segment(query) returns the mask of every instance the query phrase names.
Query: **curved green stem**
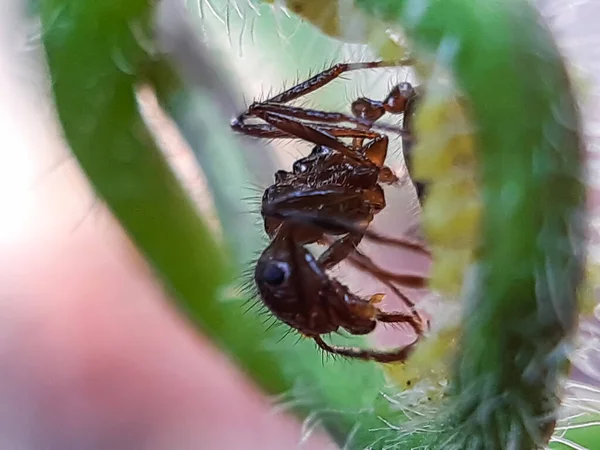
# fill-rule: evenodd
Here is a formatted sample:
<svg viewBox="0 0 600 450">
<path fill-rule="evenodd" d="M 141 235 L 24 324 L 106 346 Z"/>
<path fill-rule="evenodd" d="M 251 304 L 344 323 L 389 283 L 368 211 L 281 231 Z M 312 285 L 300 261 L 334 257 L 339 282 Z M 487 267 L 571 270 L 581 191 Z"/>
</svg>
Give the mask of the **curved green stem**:
<svg viewBox="0 0 600 450">
<path fill-rule="evenodd" d="M 56 0 L 42 3 L 42 15 L 44 40 L 58 114 L 66 137 L 79 163 L 98 194 L 106 203 L 187 314 L 209 334 L 240 353 L 249 355 L 246 361 L 249 370 L 278 391 L 286 390 L 290 385 L 279 372 L 271 369 L 272 356 L 252 348 L 252 344 L 229 334 L 240 324 L 228 320 L 231 314 L 239 314 L 241 310 L 238 304 L 223 302 L 223 288 L 233 280 L 234 273 L 223 248 L 212 235 L 156 145 L 139 112 L 136 97 L 136 87 L 147 80 L 145 76 L 154 59 L 145 49 L 151 41 L 150 27 L 153 2 L 139 0 L 126 2 L 85 2 Z M 251 322 L 249 329 L 258 333 L 258 325 Z"/>
<path fill-rule="evenodd" d="M 568 367 L 568 340 L 575 330 L 578 309 L 577 292 L 583 273 L 583 230 L 584 212 L 583 155 L 578 111 L 564 63 L 548 31 L 529 1 L 509 1 L 432 0 L 428 1 L 378 0 L 355 0 L 358 5 L 379 18 L 401 25 L 413 41 L 418 53 L 434 55 L 453 72 L 459 88 L 467 97 L 474 122 L 481 166 L 482 192 L 485 205 L 482 234 L 475 282 L 467 296 L 462 343 L 453 382 L 453 401 L 447 417 L 447 429 L 436 441 L 440 448 L 532 448 L 547 441 L 552 433 L 559 396 L 559 379 Z"/>
</svg>

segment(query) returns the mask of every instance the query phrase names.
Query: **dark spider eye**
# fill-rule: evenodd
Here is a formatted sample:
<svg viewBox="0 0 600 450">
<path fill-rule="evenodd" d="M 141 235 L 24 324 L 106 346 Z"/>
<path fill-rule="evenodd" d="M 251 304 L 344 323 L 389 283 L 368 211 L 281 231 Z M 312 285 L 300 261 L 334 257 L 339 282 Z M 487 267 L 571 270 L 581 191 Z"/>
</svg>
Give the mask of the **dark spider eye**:
<svg viewBox="0 0 600 450">
<path fill-rule="evenodd" d="M 280 285 L 287 279 L 288 273 L 286 266 L 280 263 L 267 263 L 262 273 L 262 279 L 268 284 L 274 286 Z"/>
<path fill-rule="evenodd" d="M 289 175 L 289 173 L 283 170 L 278 170 L 275 174 L 275 179 L 276 183 L 281 183 L 285 182 Z"/>
<path fill-rule="evenodd" d="M 399 92 L 408 97 L 414 94 L 415 90 L 411 83 L 405 82 L 401 82 L 403 83 L 398 84 L 397 88 Z"/>
<path fill-rule="evenodd" d="M 296 161 L 293 165 L 293 170 L 295 174 L 300 174 L 305 172 L 308 170 L 308 166 L 301 160 L 300 161 Z"/>
<path fill-rule="evenodd" d="M 320 146 L 317 146 L 313 149 L 312 154 L 320 156 L 325 156 L 330 154 L 332 152 L 331 151 L 328 147 L 322 146 L 318 145 Z"/>
</svg>

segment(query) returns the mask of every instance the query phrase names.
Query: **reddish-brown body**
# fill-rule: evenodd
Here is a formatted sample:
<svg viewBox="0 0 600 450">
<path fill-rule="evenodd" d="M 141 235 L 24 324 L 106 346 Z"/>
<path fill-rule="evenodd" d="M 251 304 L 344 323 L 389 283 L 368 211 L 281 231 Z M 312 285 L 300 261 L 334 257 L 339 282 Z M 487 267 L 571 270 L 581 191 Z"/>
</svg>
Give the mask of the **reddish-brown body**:
<svg viewBox="0 0 600 450">
<path fill-rule="evenodd" d="M 382 103 L 362 97 L 352 104 L 353 116 L 294 107 L 285 104 L 320 87 L 346 71 L 391 65 L 387 63 L 360 63 L 338 65 L 265 102 L 254 104 L 231 124 L 236 131 L 259 137 L 301 139 L 315 144 L 311 154 L 294 162 L 291 173 L 281 170 L 275 174 L 275 183 L 264 192 L 261 208 L 265 229 L 271 241 L 257 262 L 254 277 L 262 301 L 277 318 L 314 340 L 323 350 L 347 356 L 384 362 L 404 361 L 413 345 L 387 351 L 331 346 L 320 337 L 343 328 L 352 334 L 359 335 L 371 333 L 379 322 L 408 322 L 420 336 L 426 326 L 409 299 L 401 293 L 399 287 L 424 287 L 425 279 L 419 276 L 390 273 L 382 269 L 356 248 L 364 237 L 420 251 L 427 252 L 420 244 L 378 235 L 368 228 L 375 215 L 387 205 L 381 183 L 397 183 L 396 175 L 385 165 L 388 147 L 388 136 L 372 130 L 375 122 L 386 113 L 412 115 L 412 107 L 418 96 L 410 84 L 402 83 L 394 88 Z M 368 272 L 391 288 L 409 306 L 410 313 L 391 313 L 382 311 L 375 305 L 380 299 L 379 294 L 369 298 L 359 297 L 326 272 L 344 260 Z M 312 243 L 331 244 L 319 258 L 315 258 L 304 246 Z M 405 147 L 410 145 L 410 130 L 402 130 Z M 248 123 L 251 118 L 260 119 L 262 123 Z M 354 127 L 339 125 L 348 122 Z"/>
</svg>

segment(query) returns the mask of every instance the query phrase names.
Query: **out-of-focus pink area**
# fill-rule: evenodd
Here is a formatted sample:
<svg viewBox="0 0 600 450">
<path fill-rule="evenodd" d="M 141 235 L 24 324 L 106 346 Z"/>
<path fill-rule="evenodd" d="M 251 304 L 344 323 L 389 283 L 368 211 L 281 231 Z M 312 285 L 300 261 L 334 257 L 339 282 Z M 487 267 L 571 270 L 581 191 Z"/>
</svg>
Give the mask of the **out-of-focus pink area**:
<svg viewBox="0 0 600 450">
<path fill-rule="evenodd" d="M 229 448 L 233 449 L 294 448 L 301 439 L 300 426 L 287 417 L 276 415 L 267 399 L 261 397 L 227 359 L 186 325 L 169 307 L 161 291 L 128 247 L 127 241 L 117 233 L 100 236 L 88 227 L 67 239 L 48 240 L 32 236 L 30 240 L 3 250 L 0 257 L 1 279 L 0 317 L 2 333 L 0 344 L 0 370 L 3 374 L 0 389 L 0 444 L 2 448 L 49 449 L 206 449 Z M 306 448 L 326 448 L 324 439 L 314 436 Z"/>
<path fill-rule="evenodd" d="M 328 439 L 320 435 L 303 436 L 301 424 L 286 415 L 275 412 L 268 398 L 263 397 L 226 357 L 189 327 L 171 306 L 144 262 L 104 209 L 97 203 L 61 140 L 51 110 L 36 85 L 30 86 L 31 65 L 21 65 L 23 37 L 16 11 L 6 7 L 0 17 L 0 66 L 9 69 L 0 71 L 0 124 L 3 146 L 0 156 L 0 369 L 0 449 L 88 450 L 175 449 L 295 449 L 305 436 L 304 449 L 334 448 Z"/>
</svg>

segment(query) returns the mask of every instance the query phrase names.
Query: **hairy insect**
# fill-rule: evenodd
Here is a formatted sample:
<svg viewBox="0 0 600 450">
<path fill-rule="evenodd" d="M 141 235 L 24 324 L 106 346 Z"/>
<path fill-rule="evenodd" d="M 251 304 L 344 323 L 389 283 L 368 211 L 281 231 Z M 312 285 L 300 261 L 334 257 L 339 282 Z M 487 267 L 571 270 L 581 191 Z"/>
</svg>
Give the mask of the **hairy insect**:
<svg viewBox="0 0 600 450">
<path fill-rule="evenodd" d="M 380 350 L 333 346 L 322 340 L 323 335 L 343 329 L 354 335 L 368 334 L 374 330 L 378 322 L 410 324 L 419 337 L 426 330 L 426 323 L 400 288 L 404 287 L 417 288 L 425 287 L 426 279 L 419 275 L 391 273 L 378 266 L 356 247 L 364 238 L 429 254 L 422 244 L 383 236 L 369 229 L 372 220 L 386 205 L 382 184 L 396 184 L 398 179 L 391 169 L 385 165 L 389 138 L 384 134 L 374 130 L 376 122 L 385 114 L 403 114 L 403 130 L 397 130 L 402 134 L 407 168 L 411 170 L 411 141 L 410 124 L 418 94 L 410 83 L 401 83 L 394 87 L 382 102 L 360 97 L 351 104 L 352 115 L 294 107 L 288 103 L 318 89 L 348 71 L 406 64 L 406 61 L 338 64 L 264 102 L 256 103 L 232 122 L 232 128 L 241 133 L 262 138 L 279 139 L 300 139 L 314 144 L 312 152 L 294 163 L 291 172 L 280 170 L 275 175 L 275 183 L 264 191 L 261 209 L 265 230 L 271 241 L 256 263 L 254 279 L 262 301 L 277 318 L 316 342 L 323 350 L 345 356 L 382 362 L 405 361 L 416 343 L 390 350 Z M 363 299 L 326 272 L 344 260 L 375 277 L 391 289 L 408 307 L 409 312 L 384 312 L 375 305 L 384 297 L 381 293 Z M 305 247 L 311 243 L 328 244 L 328 248 L 317 258 Z M 424 196 L 424 186 L 416 184 L 419 198 Z"/>
</svg>

